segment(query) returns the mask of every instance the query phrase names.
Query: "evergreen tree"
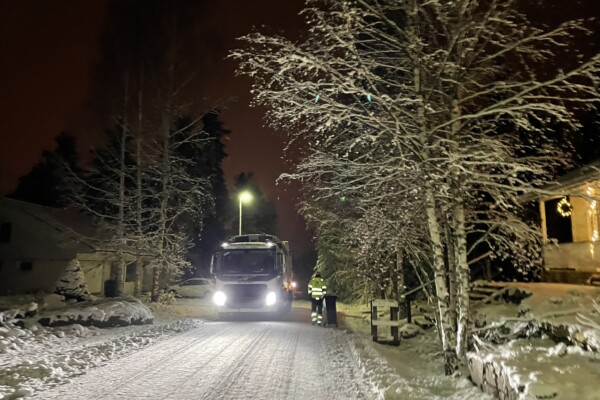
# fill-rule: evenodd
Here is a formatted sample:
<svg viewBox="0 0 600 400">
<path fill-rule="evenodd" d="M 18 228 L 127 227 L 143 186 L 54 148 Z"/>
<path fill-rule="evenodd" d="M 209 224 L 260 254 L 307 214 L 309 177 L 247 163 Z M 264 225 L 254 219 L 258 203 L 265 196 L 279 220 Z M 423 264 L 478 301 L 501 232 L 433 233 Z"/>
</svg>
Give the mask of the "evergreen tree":
<svg viewBox="0 0 600 400">
<path fill-rule="evenodd" d="M 252 195 L 251 203 L 243 205 L 242 228 L 242 233 L 262 233 L 275 234 L 277 231 L 277 216 L 274 206 L 263 194 L 254 178 L 253 173 L 242 172 L 235 179 L 234 187 L 235 189 L 235 197 L 232 206 L 233 209 L 237 211 L 239 206 L 238 194 L 245 191 L 249 191 Z M 239 218 L 235 218 L 234 230 L 236 235 L 239 221 Z"/>
<path fill-rule="evenodd" d="M 222 123 L 219 119 L 219 111 L 211 110 L 202 117 L 201 121 L 203 125 L 202 131 L 205 140 L 194 158 L 194 175 L 209 180 L 212 203 L 212 212 L 206 214 L 200 224 L 195 225 L 192 234 L 192 247 L 188 253 L 194 269 L 191 273 L 195 275 L 204 276 L 208 274 L 211 255 L 226 236 L 225 224 L 228 218 L 228 193 L 222 168 L 222 163 L 226 155 L 221 139 L 231 131 L 224 128 Z"/>
<path fill-rule="evenodd" d="M 56 283 L 55 293 L 64 296 L 66 300 L 73 299 L 79 301 L 89 300 L 91 297 L 84 274 L 77 259 L 73 259 L 68 264 L 63 273 Z"/>
<path fill-rule="evenodd" d="M 28 174 L 20 178 L 19 183 L 15 191 L 9 196 L 16 199 L 52 207 L 62 207 L 68 204 L 65 196 L 66 186 L 64 170 L 65 166 L 75 173 L 79 173 L 78 164 L 78 158 L 76 150 L 76 139 L 64 132 L 55 137 L 56 147 L 53 151 L 44 150 L 42 154 L 43 159 L 33 167 Z"/>
</svg>

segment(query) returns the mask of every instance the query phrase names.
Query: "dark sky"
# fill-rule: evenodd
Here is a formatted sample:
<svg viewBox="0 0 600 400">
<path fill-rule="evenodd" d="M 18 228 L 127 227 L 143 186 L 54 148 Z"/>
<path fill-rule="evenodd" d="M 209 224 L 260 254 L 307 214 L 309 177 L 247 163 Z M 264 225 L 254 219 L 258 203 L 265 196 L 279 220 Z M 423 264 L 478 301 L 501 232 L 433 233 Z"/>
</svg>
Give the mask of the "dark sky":
<svg viewBox="0 0 600 400">
<path fill-rule="evenodd" d="M 54 149 L 54 137 L 64 130 L 77 136 L 83 153 L 90 146 L 98 143 L 100 137 L 94 107 L 95 78 L 102 58 L 100 41 L 105 28 L 110 2 L 106 0 L 0 0 L 0 151 L 0 195 L 10 193 L 15 187 L 19 177 L 27 173 L 40 158 L 42 149 Z M 223 166 L 229 182 L 242 171 L 253 171 L 262 191 L 275 202 L 279 218 L 279 233 L 283 239 L 289 240 L 298 254 L 309 248 L 310 238 L 303 221 L 295 211 L 296 186 L 274 184 L 278 175 L 291 167 L 283 162 L 283 137 L 263 126 L 261 110 L 250 108 L 249 79 L 234 77 L 235 62 L 223 59 L 231 49 L 239 45 L 235 38 L 250 32 L 253 26 L 267 26 L 269 31 L 282 30 L 294 35 L 303 29 L 303 20 L 298 14 L 304 4 L 302 0 L 269 0 L 253 1 L 220 0 L 201 2 L 189 33 L 196 60 L 201 59 L 198 82 L 194 83 L 207 103 L 233 98 L 222 109 L 222 120 L 232 132 L 226 144 L 227 158 Z"/>
<path fill-rule="evenodd" d="M 65 130 L 77 136 L 83 153 L 90 145 L 98 144 L 100 136 L 93 103 L 98 86 L 95 81 L 102 56 L 100 44 L 108 16 L 109 0 L 0 0 L 0 195 L 10 193 L 15 187 L 19 177 L 27 173 L 40 158 L 42 149 L 54 149 L 54 137 Z M 262 110 L 250 108 L 249 80 L 234 77 L 235 62 L 224 59 L 229 50 L 237 46 L 235 38 L 247 33 L 255 26 L 266 25 L 269 32 L 285 30 L 287 36 L 295 37 L 303 28 L 303 20 L 298 15 L 304 0 L 198 0 L 197 14 L 190 30 L 193 58 L 202 60 L 197 86 L 200 96 L 208 98 L 208 103 L 236 96 L 237 101 L 228 103 L 222 114 L 225 125 L 232 133 L 225 145 L 229 157 L 223 165 L 228 181 L 242 171 L 252 171 L 266 195 L 275 202 L 279 217 L 279 233 L 283 239 L 290 240 L 295 251 L 300 253 L 309 247 L 310 240 L 303 221 L 295 212 L 296 187 L 274 184 L 280 173 L 292 169 L 282 161 L 283 137 L 262 126 Z M 598 16 L 596 0 L 545 0 L 542 14 L 538 8 L 530 13 L 533 18 L 552 23 L 571 18 Z M 582 46 L 599 50 L 597 40 L 584 39 Z"/>
</svg>

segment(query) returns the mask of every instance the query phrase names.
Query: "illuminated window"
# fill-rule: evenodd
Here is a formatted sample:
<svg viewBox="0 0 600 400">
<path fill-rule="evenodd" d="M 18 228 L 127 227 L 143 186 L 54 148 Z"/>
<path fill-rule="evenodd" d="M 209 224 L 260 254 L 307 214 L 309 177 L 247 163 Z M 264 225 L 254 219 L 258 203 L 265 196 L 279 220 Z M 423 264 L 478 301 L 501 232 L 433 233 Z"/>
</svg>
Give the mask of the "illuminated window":
<svg viewBox="0 0 600 400">
<path fill-rule="evenodd" d="M 556 239 L 560 243 L 569 243 L 573 242 L 572 225 L 572 221 L 570 213 L 566 216 L 565 216 L 559 212 L 559 205 L 563 198 L 555 199 L 544 201 L 545 208 L 547 232 L 548 238 Z M 570 204 L 569 199 L 566 198 L 568 203 Z"/>
</svg>

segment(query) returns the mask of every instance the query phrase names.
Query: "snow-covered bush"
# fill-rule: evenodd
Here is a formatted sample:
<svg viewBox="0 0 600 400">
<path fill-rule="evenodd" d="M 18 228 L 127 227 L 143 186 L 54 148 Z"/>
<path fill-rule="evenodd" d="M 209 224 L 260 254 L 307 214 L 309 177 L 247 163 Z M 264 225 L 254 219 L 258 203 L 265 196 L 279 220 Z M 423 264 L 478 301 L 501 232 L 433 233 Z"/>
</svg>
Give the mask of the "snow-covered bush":
<svg viewBox="0 0 600 400">
<path fill-rule="evenodd" d="M 104 328 L 108 327 L 134 325 L 151 324 L 154 318 L 150 309 L 140 301 L 132 297 L 117 299 L 108 299 L 86 305 L 45 312 L 37 322 L 45 326 L 61 326 L 75 324 L 79 324 L 83 326 L 94 326 Z"/>
<path fill-rule="evenodd" d="M 158 299 L 156 302 L 152 302 L 151 296 L 150 292 L 143 293 L 140 297 L 140 299 L 143 303 L 148 304 L 153 303 L 157 303 L 161 305 L 166 305 L 176 303 L 177 300 L 175 292 L 168 292 L 162 289 L 159 293 Z"/>
</svg>

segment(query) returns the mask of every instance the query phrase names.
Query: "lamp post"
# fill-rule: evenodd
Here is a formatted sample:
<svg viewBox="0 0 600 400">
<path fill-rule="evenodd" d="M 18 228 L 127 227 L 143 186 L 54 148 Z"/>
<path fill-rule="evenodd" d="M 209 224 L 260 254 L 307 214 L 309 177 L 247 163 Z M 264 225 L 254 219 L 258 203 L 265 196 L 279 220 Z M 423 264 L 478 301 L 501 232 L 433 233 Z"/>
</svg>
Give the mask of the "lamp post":
<svg viewBox="0 0 600 400">
<path fill-rule="evenodd" d="M 239 235 L 242 235 L 242 203 L 246 203 L 252 200 L 252 194 L 248 191 L 244 191 L 240 193 L 239 193 L 238 197 L 239 201 Z"/>
</svg>

